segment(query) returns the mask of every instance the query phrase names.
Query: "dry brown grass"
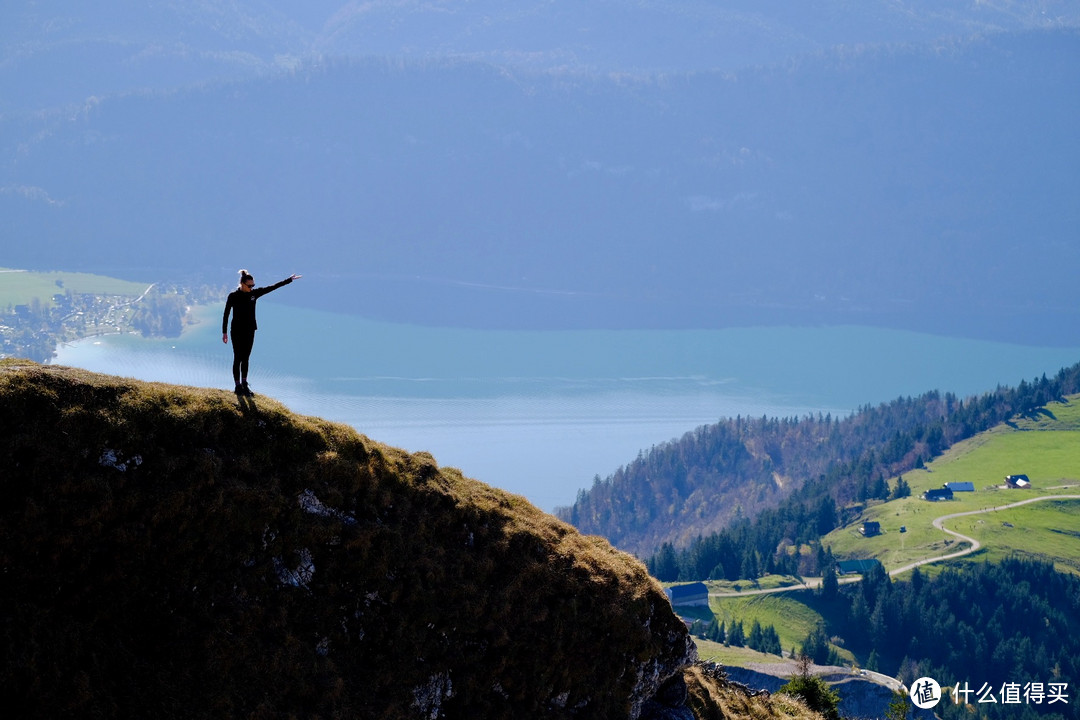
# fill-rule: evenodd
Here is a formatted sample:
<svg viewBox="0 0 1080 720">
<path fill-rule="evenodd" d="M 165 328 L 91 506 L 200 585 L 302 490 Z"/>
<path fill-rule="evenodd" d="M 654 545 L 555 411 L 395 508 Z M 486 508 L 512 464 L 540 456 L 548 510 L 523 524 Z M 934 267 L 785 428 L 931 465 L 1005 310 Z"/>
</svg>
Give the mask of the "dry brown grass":
<svg viewBox="0 0 1080 720">
<path fill-rule="evenodd" d="M 641 563 L 547 515 L 524 500 L 437 466 L 429 454 L 411 454 L 380 444 L 342 425 L 299 416 L 265 397 L 247 401 L 224 392 L 126 380 L 70 369 L 6 360 L 0 364 L 0 490 L 3 494 L 0 554 L 5 706 L 33 707 L 40 716 L 133 717 L 625 717 L 692 657 L 692 642 Z"/>
<path fill-rule="evenodd" d="M 687 705 L 691 708 L 698 720 L 729 720 L 751 718 L 755 720 L 822 720 L 821 715 L 806 707 L 801 699 L 782 694 L 771 695 L 766 692 L 747 692 L 746 688 L 728 680 L 721 667 L 706 663 L 697 663 L 685 669 L 684 674 L 689 696 Z"/>
</svg>

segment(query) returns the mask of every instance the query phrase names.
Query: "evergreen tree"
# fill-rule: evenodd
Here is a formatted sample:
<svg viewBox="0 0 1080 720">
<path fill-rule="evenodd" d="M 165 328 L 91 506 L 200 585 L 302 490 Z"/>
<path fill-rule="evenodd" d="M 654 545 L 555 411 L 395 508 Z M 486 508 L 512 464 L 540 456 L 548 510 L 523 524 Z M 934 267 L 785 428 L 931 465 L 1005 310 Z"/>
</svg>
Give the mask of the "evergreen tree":
<svg viewBox="0 0 1080 720">
<path fill-rule="evenodd" d="M 657 553 L 648 559 L 647 566 L 650 574 L 662 582 L 675 582 L 679 580 L 679 563 L 673 545 L 669 543 L 663 543 Z"/>
<path fill-rule="evenodd" d="M 727 634 L 728 641 L 727 644 L 734 647 L 743 647 L 745 644 L 745 637 L 742 620 L 737 622 L 733 620 L 732 624 Z"/>
<path fill-rule="evenodd" d="M 818 536 L 824 536 L 838 526 L 837 510 L 835 501 L 831 495 L 825 495 L 819 500 L 815 516 L 815 529 Z"/>
<path fill-rule="evenodd" d="M 888 498 L 889 494 L 889 489 L 888 484 L 881 472 L 878 472 L 875 478 L 870 485 L 869 496 L 872 499 L 879 499 L 884 500 Z"/>
<path fill-rule="evenodd" d="M 763 630 L 763 646 L 762 651 L 771 654 L 782 656 L 782 648 L 779 636 L 774 626 L 770 624 Z"/>
<path fill-rule="evenodd" d="M 830 562 L 825 565 L 822 577 L 821 593 L 823 598 L 827 600 L 831 600 L 835 599 L 839 591 L 839 586 L 835 562 Z"/>
<path fill-rule="evenodd" d="M 752 649 L 759 651 L 763 651 L 763 639 L 764 641 L 763 631 L 759 621 L 755 618 L 752 623 L 751 628 L 747 637 L 747 646 Z"/>
<path fill-rule="evenodd" d="M 821 665 L 835 664 L 835 652 L 830 645 L 824 624 L 819 622 L 808 634 L 803 643 L 800 656 L 806 656 L 815 663 Z"/>
<path fill-rule="evenodd" d="M 752 548 L 746 551 L 743 556 L 743 560 L 740 572 L 740 576 L 744 579 L 753 580 L 760 576 L 759 567 L 756 555 Z"/>
<path fill-rule="evenodd" d="M 893 692 L 892 698 L 887 708 L 885 715 L 885 720 L 906 720 L 909 711 L 911 707 L 911 702 L 908 694 L 899 689 Z"/>
<path fill-rule="evenodd" d="M 840 720 L 839 707 L 840 695 L 834 690 L 822 679 L 809 673 L 810 659 L 804 655 L 799 658 L 798 664 L 799 669 L 786 684 L 779 689 L 779 693 L 784 693 L 801 698 L 809 708 L 820 713 L 828 720 Z"/>
<path fill-rule="evenodd" d="M 920 594 L 924 585 L 924 578 L 919 568 L 920 567 L 915 567 L 912 572 L 909 582 L 910 589 L 916 596 Z"/>
<path fill-rule="evenodd" d="M 871 640 L 875 647 L 881 647 L 886 645 L 889 635 L 889 630 L 887 613 L 886 608 L 886 596 L 880 595 L 877 599 L 874 609 L 870 616 L 869 627 L 869 632 Z"/>
<path fill-rule="evenodd" d="M 870 610 L 862 593 L 855 593 L 853 598 L 851 599 L 848 611 L 849 623 L 851 627 L 859 632 L 864 633 L 869 624 L 870 614 Z"/>
<path fill-rule="evenodd" d="M 888 496 L 889 501 L 910 496 L 911 492 L 910 486 L 908 484 L 904 479 L 902 475 L 899 475 L 897 479 L 897 483 L 895 487 Z"/>
</svg>

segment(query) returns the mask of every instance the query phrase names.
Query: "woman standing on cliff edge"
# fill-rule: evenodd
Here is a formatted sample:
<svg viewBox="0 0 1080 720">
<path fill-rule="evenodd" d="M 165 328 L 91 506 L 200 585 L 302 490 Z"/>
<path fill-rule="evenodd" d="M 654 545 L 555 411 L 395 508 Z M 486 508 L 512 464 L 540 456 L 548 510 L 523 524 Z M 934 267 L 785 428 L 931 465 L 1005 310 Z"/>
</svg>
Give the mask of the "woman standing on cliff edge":
<svg viewBox="0 0 1080 720">
<path fill-rule="evenodd" d="M 228 321 L 231 310 L 233 314 L 231 329 L 234 359 L 232 369 L 236 395 L 253 395 L 248 385 L 247 380 L 250 356 L 257 327 L 256 318 L 256 302 L 259 297 L 290 283 L 301 276 L 295 274 L 271 286 L 255 288 L 253 276 L 243 269 L 240 272 L 240 286 L 228 296 L 224 311 L 222 325 L 222 342 L 228 344 Z"/>
</svg>

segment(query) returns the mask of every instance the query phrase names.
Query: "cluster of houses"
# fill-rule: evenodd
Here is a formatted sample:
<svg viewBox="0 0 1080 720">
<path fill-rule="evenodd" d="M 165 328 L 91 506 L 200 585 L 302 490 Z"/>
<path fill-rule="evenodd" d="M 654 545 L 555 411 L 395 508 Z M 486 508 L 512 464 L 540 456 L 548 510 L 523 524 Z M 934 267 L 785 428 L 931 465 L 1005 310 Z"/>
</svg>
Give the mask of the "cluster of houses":
<svg viewBox="0 0 1080 720">
<path fill-rule="evenodd" d="M 923 499 L 929 501 L 952 500 L 956 492 L 974 492 L 975 488 L 972 482 L 950 482 L 945 484 L 940 488 L 930 489 L 923 493 Z M 1028 489 L 1032 487 L 1029 478 L 1023 474 L 1005 476 L 1005 486 L 1009 488 Z"/>
<path fill-rule="evenodd" d="M 680 606 L 708 606 L 708 587 L 703 583 L 697 582 L 665 588 L 665 592 L 673 607 Z M 956 492 L 975 492 L 973 482 L 947 482 L 942 487 L 928 490 L 922 494 L 923 499 L 929 501 L 952 500 Z M 841 575 L 854 573 L 865 574 L 881 563 L 876 559 L 858 559 L 837 561 L 837 573 Z M 1005 485 L 1010 488 L 1029 489 L 1031 485 L 1029 478 L 1023 474 L 1005 476 Z M 881 534 L 880 522 L 875 521 L 865 521 L 859 531 L 865 536 L 870 537 Z M 907 528 L 901 527 L 899 532 L 904 532 Z"/>
</svg>

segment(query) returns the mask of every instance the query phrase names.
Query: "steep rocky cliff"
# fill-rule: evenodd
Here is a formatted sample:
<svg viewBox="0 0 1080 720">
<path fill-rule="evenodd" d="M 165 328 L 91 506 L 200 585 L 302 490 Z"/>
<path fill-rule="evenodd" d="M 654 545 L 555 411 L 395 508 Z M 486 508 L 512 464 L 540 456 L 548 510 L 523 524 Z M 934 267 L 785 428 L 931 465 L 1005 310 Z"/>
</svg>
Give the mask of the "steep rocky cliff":
<svg viewBox="0 0 1080 720">
<path fill-rule="evenodd" d="M 569 718 L 705 717 L 729 689 L 695 665 L 694 645 L 659 588 L 636 560 L 538 510 L 523 499 L 474 481 L 423 453 L 409 454 L 374 441 L 345 426 L 291 413 L 277 402 L 259 397 L 241 400 L 222 391 L 148 383 L 11 360 L 0 362 L 0 630 L 4 652 L 0 683 L 4 708 L 27 708 L 32 716 L 156 717 Z M 761 717 L 806 714 L 797 704 L 744 699 L 758 703 Z"/>
</svg>

